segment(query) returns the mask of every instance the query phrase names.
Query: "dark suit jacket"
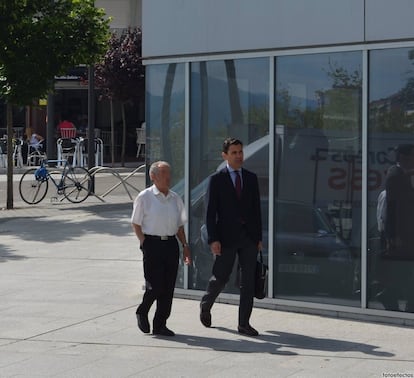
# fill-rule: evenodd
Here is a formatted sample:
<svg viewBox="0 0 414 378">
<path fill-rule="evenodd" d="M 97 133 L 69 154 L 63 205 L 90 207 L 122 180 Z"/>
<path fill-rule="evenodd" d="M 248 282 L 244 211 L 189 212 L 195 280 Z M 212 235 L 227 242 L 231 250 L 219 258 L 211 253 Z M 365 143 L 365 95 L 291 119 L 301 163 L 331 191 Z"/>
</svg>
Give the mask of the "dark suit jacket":
<svg viewBox="0 0 414 378">
<path fill-rule="evenodd" d="M 208 236 L 208 243 L 210 244 L 215 241 L 220 241 L 223 247 L 228 247 L 233 246 L 239 239 L 243 222 L 249 236 L 255 243 L 262 241 L 262 230 L 260 198 L 257 175 L 245 169 L 241 170 L 243 186 L 241 200 L 237 198 L 236 192 L 228 169 L 224 168 L 210 177 L 207 195 L 207 208 L 206 221 Z"/>
<path fill-rule="evenodd" d="M 405 173 L 401 167 L 393 166 L 389 168 L 386 180 L 386 201 L 387 207 L 385 225 L 385 236 L 390 241 L 396 243 L 395 247 L 388 252 L 396 258 L 401 258 L 414 259 L 414 190 L 411 183 L 411 176 Z"/>
</svg>

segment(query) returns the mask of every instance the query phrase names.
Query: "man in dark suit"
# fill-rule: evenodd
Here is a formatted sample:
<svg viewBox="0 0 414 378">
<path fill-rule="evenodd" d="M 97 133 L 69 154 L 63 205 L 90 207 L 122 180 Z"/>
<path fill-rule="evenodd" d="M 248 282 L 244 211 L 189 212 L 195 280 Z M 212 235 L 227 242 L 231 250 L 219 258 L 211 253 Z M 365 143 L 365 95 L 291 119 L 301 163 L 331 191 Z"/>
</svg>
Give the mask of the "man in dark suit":
<svg viewBox="0 0 414 378">
<path fill-rule="evenodd" d="M 414 312 L 414 292 L 412 288 L 414 283 L 413 265 L 414 257 L 414 229 L 413 225 L 414 213 L 414 144 L 401 144 L 396 149 L 396 164 L 388 169 L 385 185 L 386 189 L 386 211 L 384 235 L 385 239 L 385 248 L 380 267 L 380 276 L 383 282 L 384 290 L 377 295 L 377 299 L 381 302 L 387 310 L 400 311 L 399 300 L 406 300 L 405 312 Z"/>
<path fill-rule="evenodd" d="M 238 333 L 256 337 L 259 333 L 250 325 L 249 321 L 253 305 L 257 253 L 262 247 L 262 230 L 259 189 L 257 175 L 243 168 L 243 144 L 239 139 L 229 138 L 223 142 L 222 158 L 228 162 L 225 168 L 211 176 L 207 193 L 207 207 L 206 222 L 208 237 L 208 242 L 215 259 L 210 280 L 205 294 L 202 298 L 200 306 L 200 320 L 205 327 L 211 327 L 211 309 L 215 300 L 228 281 L 237 255 L 241 270 Z"/>
</svg>

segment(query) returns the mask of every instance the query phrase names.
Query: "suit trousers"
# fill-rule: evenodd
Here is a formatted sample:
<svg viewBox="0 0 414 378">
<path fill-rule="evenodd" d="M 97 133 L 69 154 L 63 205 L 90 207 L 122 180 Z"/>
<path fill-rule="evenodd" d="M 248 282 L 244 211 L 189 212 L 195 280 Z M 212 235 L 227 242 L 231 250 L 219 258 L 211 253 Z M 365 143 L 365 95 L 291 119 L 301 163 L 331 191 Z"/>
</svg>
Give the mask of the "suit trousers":
<svg viewBox="0 0 414 378">
<path fill-rule="evenodd" d="M 240 283 L 239 323 L 240 326 L 247 326 L 252 312 L 255 284 L 255 274 L 257 255 L 258 251 L 257 246 L 248 236 L 244 228 L 237 242 L 233 247 L 222 247 L 221 255 L 216 256 L 212 271 L 213 274 L 209 281 L 206 292 L 201 301 L 201 311 L 209 311 L 213 305 L 215 300 L 227 283 L 231 274 L 237 255 L 241 272 Z"/>
<path fill-rule="evenodd" d="M 179 248 L 177 239 L 161 240 L 146 238 L 142 247 L 143 251 L 143 259 L 144 275 L 146 282 L 146 290 L 144 294 L 142 302 L 137 309 L 137 313 L 147 315 L 154 301 L 158 302 L 153 321 L 153 329 L 159 329 L 165 326 L 167 320 L 170 315 L 178 267 L 179 255 Z"/>
</svg>

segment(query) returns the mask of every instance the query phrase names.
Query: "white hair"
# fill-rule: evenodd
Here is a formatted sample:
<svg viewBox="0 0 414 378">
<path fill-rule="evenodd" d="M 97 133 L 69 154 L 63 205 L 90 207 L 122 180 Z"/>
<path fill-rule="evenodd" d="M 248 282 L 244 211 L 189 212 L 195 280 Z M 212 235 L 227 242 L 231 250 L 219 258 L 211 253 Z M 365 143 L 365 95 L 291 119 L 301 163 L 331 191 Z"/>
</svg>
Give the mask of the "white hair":
<svg viewBox="0 0 414 378">
<path fill-rule="evenodd" d="M 152 163 L 150 167 L 149 172 L 150 176 L 155 175 L 155 176 L 158 174 L 159 168 L 163 167 L 167 167 L 170 168 L 170 164 L 168 162 L 164 161 L 157 161 L 153 163 Z"/>
</svg>

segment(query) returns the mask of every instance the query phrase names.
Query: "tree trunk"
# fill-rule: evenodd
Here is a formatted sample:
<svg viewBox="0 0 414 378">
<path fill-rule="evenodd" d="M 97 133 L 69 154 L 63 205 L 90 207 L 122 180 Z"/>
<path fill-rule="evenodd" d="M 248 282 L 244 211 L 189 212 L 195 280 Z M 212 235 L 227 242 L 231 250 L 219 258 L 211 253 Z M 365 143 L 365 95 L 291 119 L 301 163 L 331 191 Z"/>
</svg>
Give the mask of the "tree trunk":
<svg viewBox="0 0 414 378">
<path fill-rule="evenodd" d="M 115 137 L 114 132 L 115 134 L 114 125 L 114 118 L 113 103 L 113 99 L 110 99 L 110 112 L 111 136 L 111 144 L 110 148 L 111 154 L 111 164 L 112 168 L 114 166 L 115 158 L 115 152 L 114 154 L 115 148 Z"/>
<path fill-rule="evenodd" d="M 125 103 L 123 102 L 122 101 L 121 106 L 122 122 L 123 126 L 122 131 L 122 141 L 121 160 L 121 166 L 124 167 L 125 165 L 125 159 L 126 139 L 126 124 L 125 107 Z"/>
<path fill-rule="evenodd" d="M 12 104 L 8 102 L 7 105 L 7 111 L 6 109 L 7 115 L 7 209 L 13 209 L 13 150 L 13 142 L 12 144 L 13 136 L 13 123 Z"/>
</svg>

